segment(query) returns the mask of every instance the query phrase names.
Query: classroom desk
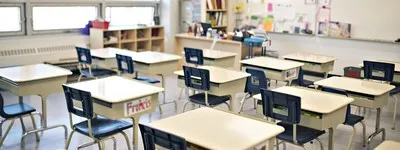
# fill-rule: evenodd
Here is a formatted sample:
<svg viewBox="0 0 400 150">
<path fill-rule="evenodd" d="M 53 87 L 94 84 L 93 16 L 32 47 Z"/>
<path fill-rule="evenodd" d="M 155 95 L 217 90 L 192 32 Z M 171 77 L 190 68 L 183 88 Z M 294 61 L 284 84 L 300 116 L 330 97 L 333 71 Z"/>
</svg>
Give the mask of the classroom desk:
<svg viewBox="0 0 400 150">
<path fill-rule="evenodd" d="M 141 73 L 149 75 L 157 75 L 161 77 L 161 85 L 164 89 L 165 85 L 165 76 L 177 70 L 178 62 L 183 58 L 176 55 L 164 53 L 148 51 L 142 52 L 136 52 L 125 50 L 114 48 L 105 48 L 103 49 L 99 49 L 91 50 L 91 54 L 94 59 L 95 57 L 97 61 L 94 63 L 103 67 L 112 69 L 117 68 L 116 54 L 126 55 L 131 57 L 134 63 L 134 71 L 137 73 Z M 165 96 L 165 92 L 163 92 L 163 103 L 159 105 L 167 104 L 172 102 L 166 102 Z M 171 101 L 175 103 L 175 109 L 177 109 L 176 101 Z M 160 114 L 162 112 L 160 106 Z"/>
<path fill-rule="evenodd" d="M 205 107 L 194 110 L 150 123 L 150 126 L 176 135 L 184 138 L 188 142 L 202 147 L 207 149 L 222 150 L 242 150 L 254 148 L 268 141 L 268 149 L 273 150 L 276 136 L 284 131 L 283 127 L 269 123 L 249 118 L 228 112 L 210 108 Z"/>
<path fill-rule="evenodd" d="M 62 86 L 67 80 L 67 76 L 72 74 L 72 72 L 68 70 L 54 66 L 50 65 L 42 64 L 36 64 L 32 65 L 21 66 L 5 68 L 0 69 L 0 88 L 1 88 L 19 96 L 19 102 L 23 102 L 23 96 L 33 95 L 37 95 L 41 97 L 42 107 L 42 129 L 32 130 L 27 132 L 22 136 L 21 143 L 21 147 L 24 147 L 24 138 L 28 135 L 39 132 L 59 127 L 63 127 L 65 130 L 65 139 L 67 136 L 67 129 L 65 125 L 57 125 L 47 126 L 47 98 L 50 94 L 55 93 L 59 93 L 63 91 Z"/>
<path fill-rule="evenodd" d="M 210 89 L 207 93 L 212 94 L 219 96 L 231 95 L 230 96 L 231 100 L 230 101 L 230 105 L 231 111 L 235 111 L 235 105 L 234 101 L 236 93 L 243 93 L 245 88 L 246 80 L 250 75 L 250 74 L 243 72 L 226 69 L 212 66 L 201 66 L 197 68 L 199 68 L 209 70 L 210 74 Z M 185 83 L 183 70 L 179 70 L 181 71 L 175 71 L 174 74 L 179 76 L 178 77 L 178 86 L 182 88 L 186 88 L 187 90 Z"/>
<path fill-rule="evenodd" d="M 390 63 L 395 64 L 395 70 L 394 75 L 393 82 L 400 83 L 400 62 L 387 61 L 379 60 L 369 60 L 371 61 L 382 62 L 386 63 Z M 364 76 L 364 72 L 362 71 L 361 70 L 361 74 L 362 78 Z M 360 64 L 358 65 L 363 68 L 363 63 L 362 63 Z"/>
<path fill-rule="evenodd" d="M 373 149 L 376 150 L 392 150 L 399 149 L 400 147 L 400 142 L 392 141 L 385 141 L 379 145 L 375 148 Z"/>
<path fill-rule="evenodd" d="M 375 132 L 370 135 L 367 142 L 367 149 L 369 149 L 369 144 L 373 137 L 377 135 L 382 131 L 382 141 L 384 141 L 386 132 L 384 128 L 380 128 L 380 118 L 381 108 L 386 105 L 387 105 L 389 97 L 389 92 L 396 87 L 392 85 L 381 83 L 365 80 L 351 78 L 345 77 L 333 77 L 324 79 L 313 83 L 318 86 L 334 88 L 338 89 L 345 90 L 349 96 L 356 100 L 351 104 L 354 105 L 372 109 L 377 109 L 376 123 L 375 128 Z"/>
<path fill-rule="evenodd" d="M 255 57 L 257 58 L 253 58 L 245 60 L 240 61 L 242 66 L 242 70 L 245 71 L 247 67 L 248 68 L 260 69 L 264 71 L 267 78 L 274 80 L 288 82 L 288 86 L 289 84 L 290 86 L 293 79 L 297 79 L 300 67 L 304 65 L 305 64 L 301 63 L 273 58 L 269 57 Z"/>
<path fill-rule="evenodd" d="M 324 92 L 306 88 L 285 86 L 272 90 L 273 91 L 298 96 L 301 98 L 301 110 L 302 108 L 300 125 L 305 126 L 319 130 L 324 130 L 329 129 L 329 149 L 333 150 L 334 142 L 334 132 L 339 124 L 343 124 L 346 115 L 347 105 L 354 101 L 354 99 L 339 95 Z M 262 105 L 257 105 L 257 113 L 263 114 L 263 110 Z M 252 97 L 260 101 L 261 101 L 261 94 L 259 94 Z M 279 112 L 288 113 L 282 110 L 277 110 Z"/>
<path fill-rule="evenodd" d="M 237 54 L 230 52 L 226 52 L 218 50 L 216 50 L 202 49 L 203 53 L 204 65 L 212 66 L 216 66 L 224 68 L 233 68 L 234 66 L 235 58 Z M 184 55 L 184 52 L 183 53 Z"/>
<path fill-rule="evenodd" d="M 329 72 L 333 70 L 334 63 L 336 59 L 336 58 L 329 56 L 320 55 L 316 54 L 305 53 L 301 52 L 296 52 L 298 53 L 293 53 L 288 55 L 282 56 L 285 60 L 289 60 L 299 62 L 304 63 L 304 66 L 302 66 L 302 69 L 308 71 L 323 73 L 326 79 L 329 73 Z"/>
<path fill-rule="evenodd" d="M 117 76 L 113 76 L 100 79 L 81 82 L 77 83 L 69 84 L 66 86 L 73 88 L 90 92 L 93 98 L 93 105 L 94 113 L 111 119 L 131 118 L 134 126 L 133 131 L 133 145 L 134 149 L 138 149 L 138 138 L 139 130 L 138 126 L 139 120 L 141 115 L 153 112 L 158 104 L 158 93 L 163 92 L 165 89 L 147 84 Z M 79 103 L 74 103 L 75 106 L 82 107 Z"/>
</svg>

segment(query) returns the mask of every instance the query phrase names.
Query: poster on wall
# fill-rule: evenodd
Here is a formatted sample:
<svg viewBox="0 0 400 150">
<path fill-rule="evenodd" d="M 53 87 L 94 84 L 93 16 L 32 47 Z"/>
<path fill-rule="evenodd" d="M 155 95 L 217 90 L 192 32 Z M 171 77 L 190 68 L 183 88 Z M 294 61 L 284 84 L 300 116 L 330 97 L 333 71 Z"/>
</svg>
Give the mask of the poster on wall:
<svg viewBox="0 0 400 150">
<path fill-rule="evenodd" d="M 331 0 L 319 0 L 319 5 L 322 6 L 330 6 L 331 2 Z"/>
<path fill-rule="evenodd" d="M 305 0 L 305 4 L 308 5 L 315 5 L 317 0 Z"/>
</svg>

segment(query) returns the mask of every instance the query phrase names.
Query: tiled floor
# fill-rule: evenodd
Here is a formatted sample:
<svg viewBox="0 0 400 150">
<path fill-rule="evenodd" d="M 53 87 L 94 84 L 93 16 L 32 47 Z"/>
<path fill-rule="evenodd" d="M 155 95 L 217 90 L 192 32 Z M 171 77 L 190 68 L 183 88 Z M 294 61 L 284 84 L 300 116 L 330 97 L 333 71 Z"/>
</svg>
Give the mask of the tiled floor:
<svg viewBox="0 0 400 150">
<path fill-rule="evenodd" d="M 35 136 L 30 136 L 25 139 L 26 145 L 26 149 L 32 150 L 36 149 L 47 150 L 64 149 L 65 143 L 63 129 L 57 127 L 56 129 L 45 131 L 41 137 L 40 142 L 36 143 Z M 48 125 L 61 124 L 69 125 L 69 120 L 63 93 L 56 93 L 48 97 Z M 386 128 L 387 134 L 385 139 L 400 141 L 400 116 L 398 116 L 397 126 L 397 130 L 394 131 L 390 129 L 391 127 L 394 101 L 391 99 L 386 107 L 384 107 L 381 116 L 381 127 Z M 20 149 L 21 137 L 22 132 L 20 122 L 17 120 L 3 145 L 0 149 L 9 150 L 16 150 Z M 351 134 L 352 128 L 342 125 L 337 127 L 335 138 L 335 149 L 340 150 L 345 149 Z M 167 100 L 177 99 L 181 88 L 177 88 L 177 83 L 175 77 L 171 75 L 167 79 L 166 86 L 167 96 Z M 164 113 L 161 117 L 158 111 L 152 114 L 151 122 L 174 115 L 175 115 L 173 104 L 163 106 Z M 371 134 L 374 130 L 375 126 L 375 122 L 376 110 L 371 110 L 366 112 L 367 135 Z M 79 145 L 87 142 L 91 142 L 91 139 L 79 134 L 75 134 L 70 145 L 70 149 L 74 149 Z M 354 141 L 352 149 L 363 149 L 361 137 L 362 135 L 362 130 L 361 125 L 356 125 L 357 129 L 357 134 Z M 41 109 L 40 101 L 38 96 L 24 96 L 24 101 L 35 107 L 39 112 Z M 13 103 L 17 103 L 17 96 L 11 94 L 7 92 L 1 92 L 7 104 Z M 263 117 L 256 114 L 254 109 L 252 109 L 253 105 L 252 101 L 248 100 L 245 106 L 245 113 L 254 116 Z M 121 135 L 117 136 L 119 150 L 127 149 L 125 141 Z M 321 138 L 326 150 L 328 145 L 328 134 L 323 135 Z M 150 122 L 148 114 L 141 118 L 140 123 L 147 124 Z M 372 143 L 372 147 L 374 147 L 380 143 L 381 136 L 377 136 Z M 25 118 L 24 121 L 28 129 L 32 129 L 32 125 L 29 118 Z M 318 144 L 308 144 L 305 146 L 309 149 L 319 149 Z M 238 94 L 235 100 L 237 108 L 243 95 L 243 94 Z M 181 99 L 179 102 L 178 113 L 182 113 L 182 106 L 185 101 Z M 106 145 L 107 149 L 112 149 L 112 143 L 107 140 Z M 287 149 L 301 149 L 301 148 L 288 144 Z M 132 141 L 132 129 L 126 130 Z M 96 146 L 85 148 L 88 150 L 95 150 L 99 148 Z M 2 128 L 4 132 L 9 123 L 10 122 L 4 124 Z M 77 122 L 83 119 L 75 117 L 73 121 Z M 143 149 L 140 136 L 139 149 Z M 278 86 L 283 86 L 285 83 L 279 83 Z M 273 81 L 272 87 L 276 87 Z M 220 107 L 226 109 L 224 105 Z M 190 105 L 186 108 L 190 109 Z M 37 122 L 40 119 L 36 119 Z M 67 128 L 71 131 L 69 127 Z"/>
</svg>

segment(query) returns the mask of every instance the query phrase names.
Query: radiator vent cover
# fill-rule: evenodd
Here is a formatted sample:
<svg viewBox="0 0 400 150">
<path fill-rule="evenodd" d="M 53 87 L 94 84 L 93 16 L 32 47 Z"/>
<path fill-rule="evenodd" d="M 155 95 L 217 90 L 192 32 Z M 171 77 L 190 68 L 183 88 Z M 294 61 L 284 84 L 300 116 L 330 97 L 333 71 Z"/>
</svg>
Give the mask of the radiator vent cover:
<svg viewBox="0 0 400 150">
<path fill-rule="evenodd" d="M 24 56 L 31 55 L 47 53 L 62 52 L 71 51 L 75 50 L 75 45 L 65 45 L 61 46 L 55 46 L 45 47 L 35 48 L 17 49 L 12 49 L 0 50 L 0 57 L 20 56 Z"/>
<path fill-rule="evenodd" d="M 40 53 L 44 53 L 57 52 L 61 52 L 65 51 L 74 50 L 75 48 L 75 46 L 73 45 L 68 45 L 64 46 L 57 46 L 47 47 L 37 48 L 39 54 Z"/>
<path fill-rule="evenodd" d="M 11 56 L 29 55 L 36 54 L 36 49 L 34 48 L 28 48 L 26 49 L 17 49 L 1 50 L 0 52 L 0 56 L 4 57 Z"/>
</svg>

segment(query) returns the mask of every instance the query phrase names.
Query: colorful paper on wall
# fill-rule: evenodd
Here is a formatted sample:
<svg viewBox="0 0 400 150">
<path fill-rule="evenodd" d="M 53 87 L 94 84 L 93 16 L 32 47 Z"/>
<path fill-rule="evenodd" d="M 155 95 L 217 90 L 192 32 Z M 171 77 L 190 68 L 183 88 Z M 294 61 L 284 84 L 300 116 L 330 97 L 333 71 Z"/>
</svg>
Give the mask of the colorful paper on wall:
<svg viewBox="0 0 400 150">
<path fill-rule="evenodd" d="M 274 21 L 273 17 L 268 17 L 264 19 L 263 22 L 263 29 L 266 31 L 273 31 L 273 27 Z"/>
</svg>

